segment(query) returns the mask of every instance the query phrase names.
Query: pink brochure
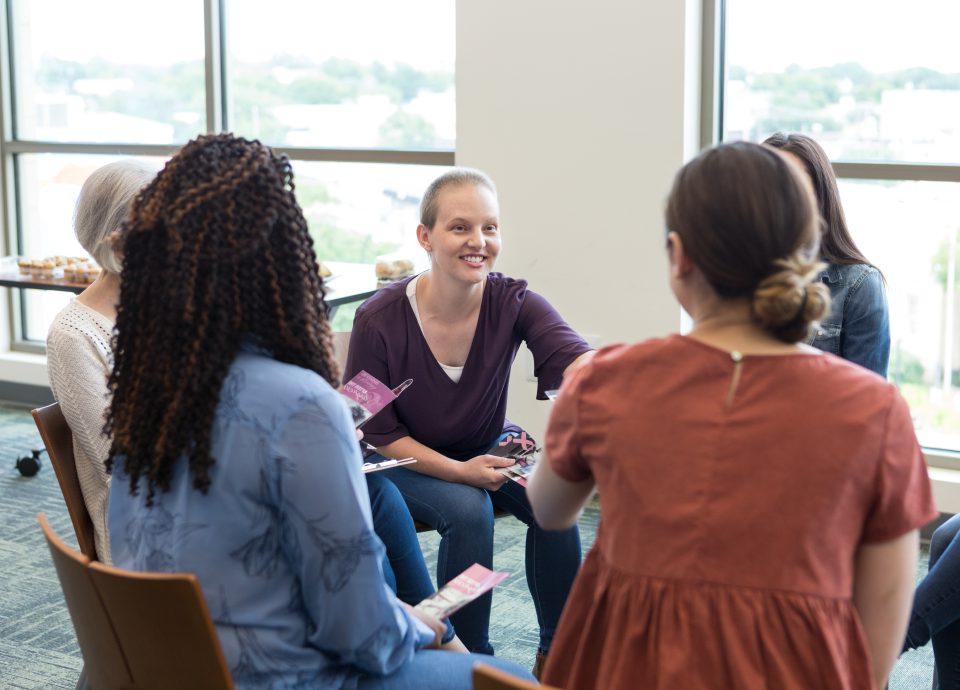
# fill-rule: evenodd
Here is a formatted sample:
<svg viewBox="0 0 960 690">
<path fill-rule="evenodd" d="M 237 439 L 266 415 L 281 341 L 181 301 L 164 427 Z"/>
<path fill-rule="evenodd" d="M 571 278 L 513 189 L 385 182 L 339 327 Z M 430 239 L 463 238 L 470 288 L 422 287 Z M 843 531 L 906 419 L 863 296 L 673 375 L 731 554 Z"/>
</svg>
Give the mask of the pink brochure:
<svg viewBox="0 0 960 690">
<path fill-rule="evenodd" d="M 375 377 L 365 371 L 361 371 L 353 378 L 342 386 L 341 394 L 345 397 L 356 427 L 360 427 L 366 421 L 375 415 L 387 405 L 395 400 L 400 393 L 412 384 L 412 379 L 409 379 L 393 390 L 389 388 Z"/>
<path fill-rule="evenodd" d="M 477 598 L 489 591 L 496 585 L 503 581 L 510 573 L 504 572 L 492 571 L 478 564 L 474 564 L 462 573 L 442 587 L 437 593 L 419 603 L 414 608 L 419 611 L 426 613 L 440 619 L 446 618 Z"/>
</svg>

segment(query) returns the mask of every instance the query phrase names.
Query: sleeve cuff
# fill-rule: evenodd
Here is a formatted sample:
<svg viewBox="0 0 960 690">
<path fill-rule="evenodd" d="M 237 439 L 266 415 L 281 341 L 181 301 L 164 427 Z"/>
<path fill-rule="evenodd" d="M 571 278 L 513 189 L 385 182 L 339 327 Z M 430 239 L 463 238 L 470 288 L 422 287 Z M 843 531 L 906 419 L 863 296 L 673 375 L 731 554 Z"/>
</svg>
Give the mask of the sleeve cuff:
<svg viewBox="0 0 960 690">
<path fill-rule="evenodd" d="M 558 353 L 550 358 L 558 361 L 546 363 L 537 374 L 537 400 L 547 400 L 546 391 L 558 389 L 563 382 L 564 374 L 568 366 L 574 362 L 577 358 L 593 349 L 584 343 L 582 347 L 577 347 L 565 356 Z"/>
</svg>

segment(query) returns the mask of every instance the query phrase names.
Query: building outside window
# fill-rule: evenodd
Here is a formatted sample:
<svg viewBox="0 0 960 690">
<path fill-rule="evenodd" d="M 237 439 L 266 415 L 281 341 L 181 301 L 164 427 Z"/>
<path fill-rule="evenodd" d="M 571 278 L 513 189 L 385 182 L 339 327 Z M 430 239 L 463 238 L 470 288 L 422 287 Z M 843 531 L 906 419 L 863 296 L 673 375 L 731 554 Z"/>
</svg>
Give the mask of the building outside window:
<svg viewBox="0 0 960 690">
<path fill-rule="evenodd" d="M 807 133 L 821 143 L 834 163 L 850 231 L 867 258 L 882 271 L 886 280 L 891 322 L 891 356 L 889 374 L 910 404 L 921 443 L 932 449 L 960 450 L 960 282 L 957 275 L 960 253 L 960 57 L 955 34 L 960 22 L 960 4 L 953 0 L 920 0 L 907 4 L 886 4 L 882 11 L 871 0 L 811 0 L 801 5 L 754 0 L 726 0 L 704 5 L 709 16 L 716 20 L 705 42 L 716 74 L 710 133 L 716 139 L 761 141 L 775 131 Z"/>
<path fill-rule="evenodd" d="M 2 152 L 7 193 L 5 253 L 34 257 L 83 254 L 73 237 L 72 212 L 82 183 L 94 169 L 121 156 L 137 156 L 158 169 L 183 143 L 204 132 L 228 131 L 281 148 L 293 160 L 297 196 L 308 220 L 320 260 L 370 263 L 379 255 L 397 251 L 419 259 L 415 236 L 419 198 L 429 181 L 452 163 L 456 131 L 454 85 L 454 0 L 423 0 L 414 4 L 374 0 L 340 3 L 323 0 L 280 0 L 267 4 L 241 0 L 173 0 L 155 5 L 114 0 L 4 0 L 3 9 L 4 92 Z M 10 294 L 14 348 L 40 351 L 50 321 L 70 297 L 62 293 L 21 289 Z M 353 309 L 340 309 L 335 327 L 348 329 Z"/>
</svg>

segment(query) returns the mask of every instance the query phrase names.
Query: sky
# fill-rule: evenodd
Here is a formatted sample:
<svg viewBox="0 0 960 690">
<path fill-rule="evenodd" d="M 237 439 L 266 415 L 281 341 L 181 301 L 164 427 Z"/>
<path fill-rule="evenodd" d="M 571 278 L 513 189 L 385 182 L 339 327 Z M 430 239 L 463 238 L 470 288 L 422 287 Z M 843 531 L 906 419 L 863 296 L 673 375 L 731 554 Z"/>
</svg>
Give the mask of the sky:
<svg viewBox="0 0 960 690">
<path fill-rule="evenodd" d="M 854 60 L 877 72 L 921 65 L 946 72 L 960 72 L 960 0 L 728 0 L 728 64 L 747 66 L 754 71 L 777 71 L 794 62 L 809 67 Z M 402 60 L 421 69 L 452 71 L 455 52 L 455 0 L 225 0 L 229 26 L 228 43 L 232 56 L 243 61 L 264 61 L 280 50 L 321 61 L 333 55 L 365 62 Z M 42 52 L 52 52 L 62 59 L 87 60 L 96 55 L 112 61 L 160 65 L 203 58 L 203 0 L 165 0 L 161 3 L 132 0 L 21 0 L 13 3 L 17 21 L 33 24 L 33 31 L 17 33 L 30 38 L 35 59 Z"/>
<path fill-rule="evenodd" d="M 944 72 L 960 72 L 960 0 L 788 0 L 727 0 L 727 64 L 746 67 L 751 71 L 779 71 L 791 63 L 811 68 L 855 60 L 872 71 L 882 72 L 920 66 Z"/>
<path fill-rule="evenodd" d="M 400 60 L 421 69 L 452 71 L 455 52 L 455 0 L 227 0 L 228 48 L 235 58 L 244 61 L 265 61 L 279 51 L 323 61 L 332 56 L 352 59 L 365 63 L 379 61 L 390 64 Z M 67 60 L 85 61 L 98 56 L 110 61 L 156 65 L 203 59 L 203 0 L 166 0 L 157 3 L 138 0 L 22 0 L 14 3 L 16 34 L 31 44 L 18 46 L 18 50 L 29 50 L 35 60 L 45 53 Z"/>
</svg>

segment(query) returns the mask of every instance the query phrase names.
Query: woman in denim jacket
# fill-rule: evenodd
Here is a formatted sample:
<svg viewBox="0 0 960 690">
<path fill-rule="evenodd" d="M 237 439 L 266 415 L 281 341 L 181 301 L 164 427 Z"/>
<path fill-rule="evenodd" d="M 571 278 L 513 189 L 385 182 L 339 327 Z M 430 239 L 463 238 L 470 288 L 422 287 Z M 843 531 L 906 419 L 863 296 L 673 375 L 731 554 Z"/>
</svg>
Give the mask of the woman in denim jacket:
<svg viewBox="0 0 960 690">
<path fill-rule="evenodd" d="M 837 354 L 886 377 L 889 349 L 889 329 L 884 283 L 879 271 L 868 263 L 849 235 L 840 201 L 835 177 L 825 152 L 814 140 L 802 135 L 776 133 L 763 143 L 791 154 L 802 163 L 812 179 L 825 225 L 820 257 L 830 264 L 820 277 L 829 287 L 833 303 L 831 314 L 820 326 L 812 342 L 815 347 Z M 932 640 L 938 677 L 933 688 L 960 688 L 960 585 L 960 515 L 956 515 L 934 532 L 931 542 L 928 574 L 917 588 L 904 651 L 920 647 Z"/>
<path fill-rule="evenodd" d="M 812 180 L 824 226 L 821 244 L 821 258 L 829 265 L 820 278 L 830 289 L 832 306 L 831 313 L 819 326 L 810 343 L 820 349 L 837 355 L 886 377 L 890 350 L 889 322 L 884 282 L 881 272 L 870 264 L 858 248 L 849 233 L 840 200 L 836 179 L 827 155 L 817 142 L 805 135 L 776 133 L 763 143 L 791 155 L 803 166 Z"/>
</svg>

